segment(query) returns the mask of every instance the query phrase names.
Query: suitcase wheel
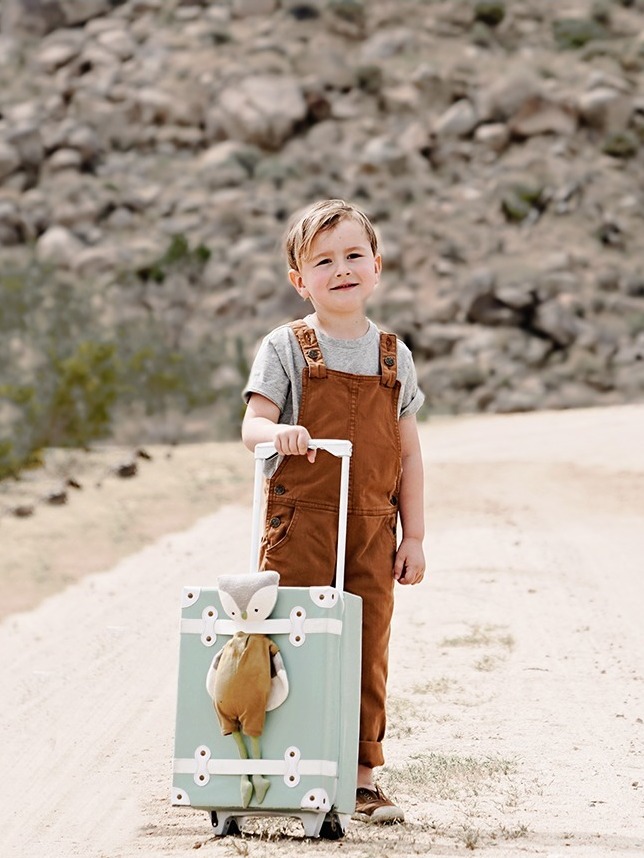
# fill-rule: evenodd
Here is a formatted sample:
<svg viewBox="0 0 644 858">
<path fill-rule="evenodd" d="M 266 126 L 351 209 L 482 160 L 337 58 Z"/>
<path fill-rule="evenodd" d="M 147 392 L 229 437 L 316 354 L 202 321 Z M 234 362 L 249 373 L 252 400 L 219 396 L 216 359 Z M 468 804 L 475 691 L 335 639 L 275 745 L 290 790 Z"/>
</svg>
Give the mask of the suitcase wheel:
<svg viewBox="0 0 644 858">
<path fill-rule="evenodd" d="M 217 833 L 218 836 L 225 836 L 232 835 L 230 836 L 240 835 L 241 832 L 235 817 L 229 817 L 225 819 L 221 828 Z M 216 831 L 220 825 L 216 811 L 211 811 L 211 820 L 212 826 Z"/>
<path fill-rule="evenodd" d="M 345 834 L 345 830 L 337 814 L 333 812 L 327 814 L 321 827 L 319 834 L 320 838 L 331 840 L 337 840 L 342 838 Z"/>
</svg>

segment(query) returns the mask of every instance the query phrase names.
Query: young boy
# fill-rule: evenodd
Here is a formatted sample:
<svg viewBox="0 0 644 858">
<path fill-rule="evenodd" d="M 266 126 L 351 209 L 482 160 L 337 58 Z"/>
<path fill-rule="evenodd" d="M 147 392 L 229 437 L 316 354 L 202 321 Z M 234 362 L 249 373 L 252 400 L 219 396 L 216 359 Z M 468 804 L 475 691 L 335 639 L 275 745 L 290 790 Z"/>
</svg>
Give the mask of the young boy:
<svg viewBox="0 0 644 858">
<path fill-rule="evenodd" d="M 404 822 L 404 815 L 373 781 L 373 767 L 382 766 L 388 651 L 394 580 L 406 585 L 420 583 L 424 574 L 423 466 L 415 415 L 425 398 L 418 388 L 411 352 L 392 334 L 381 333 L 365 314 L 366 304 L 378 284 L 382 264 L 374 229 L 365 214 L 341 200 L 326 200 L 313 205 L 292 223 L 286 237 L 290 282 L 303 299 L 309 299 L 315 311 L 302 320 L 275 329 L 262 342 L 243 395 L 248 404 L 242 428 L 243 443 L 252 451 L 257 443 L 271 440 L 282 458 L 269 478 L 265 529 L 262 545 L 262 568 L 279 571 L 283 587 L 332 584 L 335 558 L 339 460 L 327 461 L 324 468 L 315 467 L 316 451 L 307 450 L 310 438 L 341 438 L 353 441 L 347 533 L 346 589 L 363 598 L 363 642 L 359 758 L 356 806 L 356 817 L 381 823 Z M 399 514 L 403 538 L 397 548 L 396 529 Z"/>
</svg>

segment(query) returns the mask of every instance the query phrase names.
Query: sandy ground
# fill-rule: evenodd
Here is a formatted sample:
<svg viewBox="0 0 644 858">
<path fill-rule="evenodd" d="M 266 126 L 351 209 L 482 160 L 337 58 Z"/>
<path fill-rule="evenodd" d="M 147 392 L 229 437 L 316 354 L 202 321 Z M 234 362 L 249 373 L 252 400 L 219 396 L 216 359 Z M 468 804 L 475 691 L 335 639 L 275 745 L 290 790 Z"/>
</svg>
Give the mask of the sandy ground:
<svg viewBox="0 0 644 858">
<path fill-rule="evenodd" d="M 65 450 L 48 450 L 44 467 L 24 473 L 19 481 L 7 480 L 0 483 L 0 617 L 30 608 L 44 598 L 85 575 L 110 568 L 118 561 L 168 533 L 187 528 L 200 518 L 229 503 L 250 503 L 252 499 L 252 457 L 239 442 L 177 446 L 153 445 L 135 449 L 123 447 L 97 447 L 88 453 Z M 123 465 L 136 467 L 135 476 L 126 478 L 118 477 Z M 61 505 L 47 501 L 50 496 L 60 497 L 63 492 L 66 502 Z M 33 510 L 29 517 L 16 516 L 16 511 L 26 508 Z M 67 485 L 71 479 L 77 487 Z"/>
<path fill-rule="evenodd" d="M 248 563 L 250 458 L 238 445 L 207 445 L 166 452 L 156 448 L 132 480 L 119 480 L 101 459 L 105 478 L 96 487 L 96 463 L 74 465 L 88 476 L 64 508 L 40 503 L 31 519 L 1 518 L 0 591 L 5 617 L 0 626 L 0 793 L 2 858 L 33 856 L 124 858 L 183 855 L 192 848 L 213 856 L 331 854 L 361 856 L 462 855 L 472 849 L 485 856 L 632 856 L 644 854 L 644 406 L 434 421 L 421 429 L 427 470 L 429 576 L 420 588 L 398 588 L 392 647 L 387 762 L 380 779 L 408 811 L 405 826 L 384 829 L 353 822 L 342 842 L 303 842 L 297 825 L 267 823 L 245 838 L 213 838 L 205 813 L 169 806 L 178 645 L 179 593 L 183 584 L 211 584 L 221 571 L 245 571 Z M 14 502 L 16 486 L 3 497 L 5 513 Z M 38 478 L 19 490 L 37 492 Z M 36 604 L 47 591 L 73 582 Z"/>
</svg>

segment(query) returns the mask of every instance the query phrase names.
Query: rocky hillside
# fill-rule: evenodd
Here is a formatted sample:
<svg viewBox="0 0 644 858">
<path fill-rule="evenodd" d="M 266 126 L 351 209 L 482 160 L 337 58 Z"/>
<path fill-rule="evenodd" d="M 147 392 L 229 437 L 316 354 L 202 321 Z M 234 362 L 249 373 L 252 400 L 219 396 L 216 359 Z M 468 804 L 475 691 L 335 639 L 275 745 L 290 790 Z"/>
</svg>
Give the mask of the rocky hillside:
<svg viewBox="0 0 644 858">
<path fill-rule="evenodd" d="M 93 317 L 111 331 L 153 320 L 157 331 L 171 332 L 173 356 L 191 352 L 207 370 L 201 381 L 214 395 L 237 397 L 257 340 L 269 327 L 303 312 L 287 281 L 279 245 L 287 216 L 296 208 L 324 196 L 356 201 L 373 218 L 382 240 L 385 272 L 371 315 L 400 334 L 414 351 L 431 412 L 508 411 L 615 403 L 644 398 L 644 0 L 217 0 L 3 0 L 0 22 L 0 252 L 4 274 L 36 270 L 65 283 L 72 304 L 90 294 Z M 39 370 L 38 348 L 26 349 L 17 327 L 3 362 L 23 372 Z"/>
</svg>

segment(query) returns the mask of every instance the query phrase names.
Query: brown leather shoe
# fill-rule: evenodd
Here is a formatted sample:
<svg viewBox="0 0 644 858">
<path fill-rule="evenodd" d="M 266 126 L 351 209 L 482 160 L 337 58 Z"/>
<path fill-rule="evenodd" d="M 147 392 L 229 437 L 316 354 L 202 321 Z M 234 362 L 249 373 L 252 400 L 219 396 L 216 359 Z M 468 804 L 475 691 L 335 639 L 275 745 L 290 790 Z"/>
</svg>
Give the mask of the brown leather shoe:
<svg viewBox="0 0 644 858">
<path fill-rule="evenodd" d="M 356 806 L 353 818 L 365 822 L 371 822 L 381 824 L 395 824 L 404 822 L 404 812 L 385 796 L 380 787 L 376 785 L 375 789 L 358 788 L 356 794 Z"/>
</svg>

